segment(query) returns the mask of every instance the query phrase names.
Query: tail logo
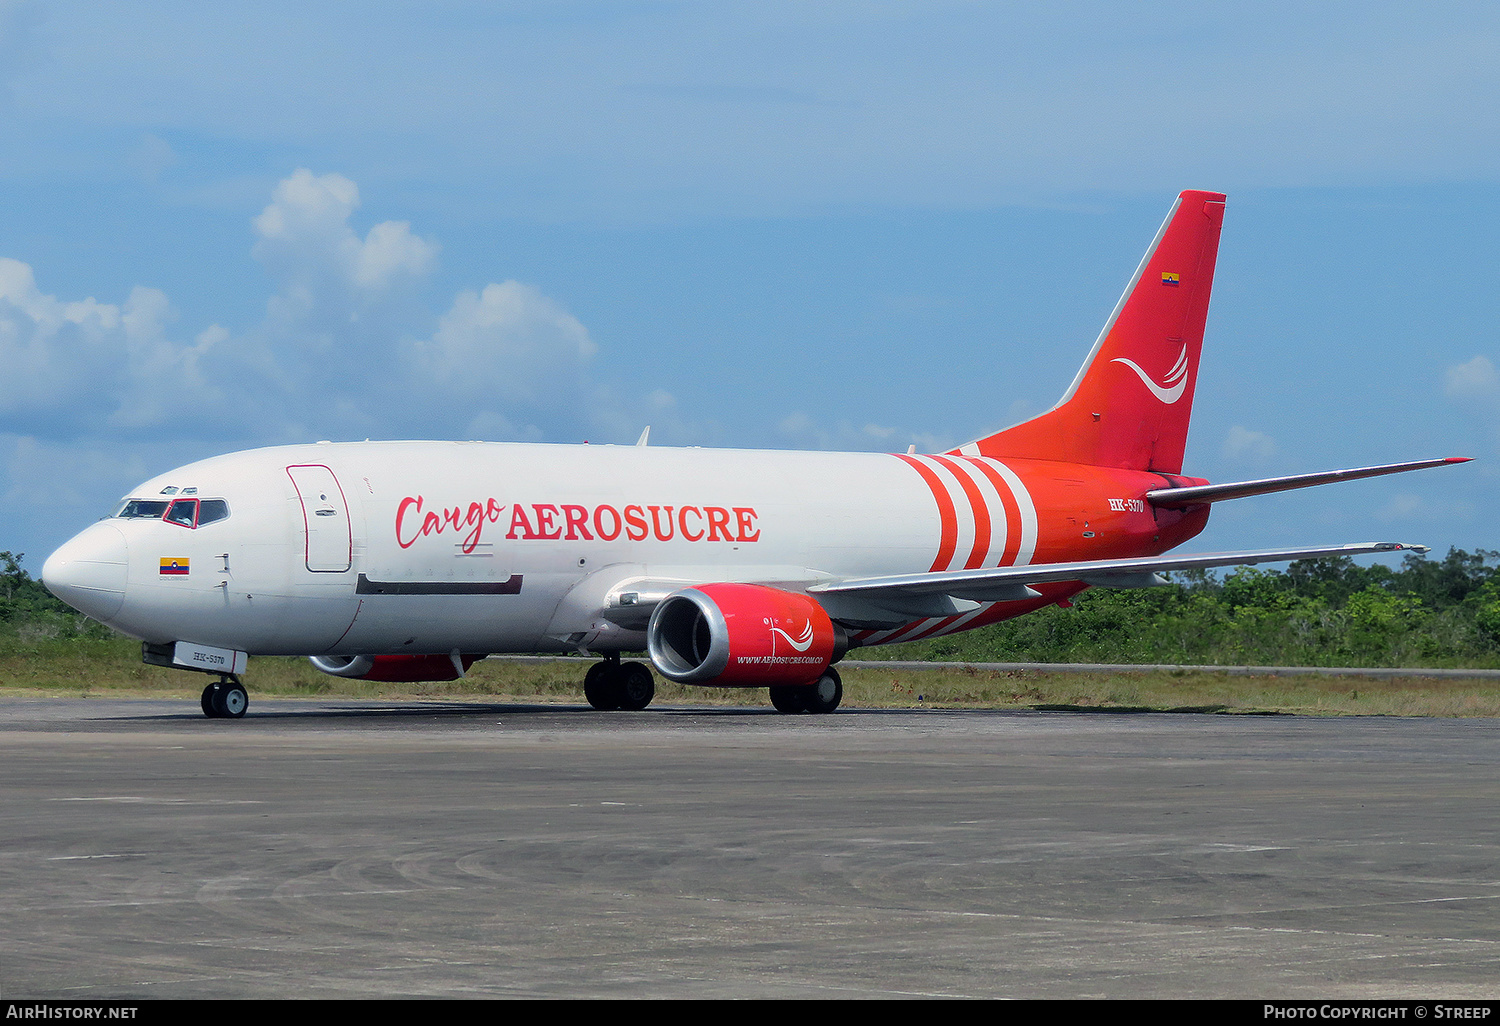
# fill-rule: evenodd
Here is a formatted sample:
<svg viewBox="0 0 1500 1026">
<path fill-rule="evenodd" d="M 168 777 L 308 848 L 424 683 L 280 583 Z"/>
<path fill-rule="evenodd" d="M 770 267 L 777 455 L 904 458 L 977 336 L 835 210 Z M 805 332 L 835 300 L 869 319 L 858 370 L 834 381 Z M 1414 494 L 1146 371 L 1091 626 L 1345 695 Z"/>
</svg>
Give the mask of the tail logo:
<svg viewBox="0 0 1500 1026">
<path fill-rule="evenodd" d="M 1132 360 L 1125 358 L 1115 358 L 1111 362 L 1124 364 L 1134 371 L 1154 396 L 1166 405 L 1175 404 L 1182 396 L 1185 390 L 1188 378 L 1187 374 L 1188 368 L 1187 347 L 1185 343 L 1175 363 L 1165 376 L 1161 385 L 1156 384 L 1144 370 Z"/>
</svg>

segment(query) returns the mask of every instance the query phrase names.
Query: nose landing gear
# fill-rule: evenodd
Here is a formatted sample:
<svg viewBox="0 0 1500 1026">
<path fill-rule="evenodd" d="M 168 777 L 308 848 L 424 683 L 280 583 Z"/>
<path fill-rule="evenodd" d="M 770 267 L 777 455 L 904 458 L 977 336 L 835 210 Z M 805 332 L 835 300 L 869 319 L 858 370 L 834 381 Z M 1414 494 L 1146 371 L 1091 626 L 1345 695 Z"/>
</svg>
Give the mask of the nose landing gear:
<svg viewBox="0 0 1500 1026">
<path fill-rule="evenodd" d="M 241 718 L 245 715 L 248 705 L 248 693 L 236 674 L 222 675 L 219 681 L 208 685 L 202 692 L 201 705 L 204 715 L 210 718 Z"/>
</svg>

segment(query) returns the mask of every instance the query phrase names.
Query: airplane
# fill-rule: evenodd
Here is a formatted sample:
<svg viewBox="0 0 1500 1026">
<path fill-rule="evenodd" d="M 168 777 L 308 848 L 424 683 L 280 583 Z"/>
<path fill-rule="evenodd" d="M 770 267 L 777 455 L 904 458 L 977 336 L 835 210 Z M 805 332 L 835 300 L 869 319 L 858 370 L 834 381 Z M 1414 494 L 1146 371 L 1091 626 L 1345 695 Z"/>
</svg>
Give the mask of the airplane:
<svg viewBox="0 0 1500 1026">
<path fill-rule="evenodd" d="M 1165 571 L 1424 549 L 1392 542 L 1189 555 L 1166 554 L 1202 531 L 1217 501 L 1463 462 L 1453 457 L 1224 484 L 1183 475 L 1183 459 L 1225 204 L 1220 192 L 1181 192 L 1074 380 L 1051 410 L 941 454 L 702 449 L 634 446 L 427 441 L 324 442 L 250 450 L 203 460 L 148 480 L 124 497 L 113 515 L 88 527 L 49 556 L 41 575 L 50 592 L 94 619 L 142 641 L 143 661 L 208 673 L 200 705 L 207 717 L 242 718 L 249 702 L 242 678 L 250 654 L 307 656 L 325 674 L 380 681 L 453 681 L 490 653 L 539 652 L 597 654 L 583 681 L 584 696 L 597 710 L 643 710 L 655 695 L 654 671 L 683 684 L 767 689 L 782 713 L 830 713 L 844 693 L 835 664 L 850 651 L 973 629 L 1067 601 L 1085 588 L 1161 586 Z M 643 650 L 651 665 L 621 657 Z"/>
</svg>

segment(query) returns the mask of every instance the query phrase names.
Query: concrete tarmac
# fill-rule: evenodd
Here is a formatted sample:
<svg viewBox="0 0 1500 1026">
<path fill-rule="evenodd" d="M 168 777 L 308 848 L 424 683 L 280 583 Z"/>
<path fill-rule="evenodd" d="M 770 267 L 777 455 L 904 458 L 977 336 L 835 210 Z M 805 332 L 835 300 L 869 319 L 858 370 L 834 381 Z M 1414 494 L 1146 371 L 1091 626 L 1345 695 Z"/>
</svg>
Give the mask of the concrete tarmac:
<svg viewBox="0 0 1500 1026">
<path fill-rule="evenodd" d="M 1497 999 L 1500 987 L 1500 721 L 887 710 L 786 717 L 764 709 L 653 708 L 641 713 L 596 713 L 584 707 L 256 700 L 244 721 L 208 721 L 189 702 L 74 700 L 0 702 L 0 999 L 230 997 L 1148 997 Z"/>
</svg>

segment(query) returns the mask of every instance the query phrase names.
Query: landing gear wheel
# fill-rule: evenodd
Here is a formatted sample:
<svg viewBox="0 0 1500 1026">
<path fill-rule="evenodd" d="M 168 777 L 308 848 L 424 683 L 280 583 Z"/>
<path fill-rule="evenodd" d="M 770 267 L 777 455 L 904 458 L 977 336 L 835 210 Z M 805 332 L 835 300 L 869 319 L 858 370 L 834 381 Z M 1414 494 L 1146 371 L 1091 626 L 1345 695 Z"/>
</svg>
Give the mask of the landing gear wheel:
<svg viewBox="0 0 1500 1026">
<path fill-rule="evenodd" d="M 786 714 L 792 714 L 804 712 L 807 708 L 802 694 L 810 689 L 804 686 L 783 686 L 769 686 L 770 700 L 777 711 Z"/>
<path fill-rule="evenodd" d="M 620 709 L 624 695 L 618 683 L 619 677 L 617 665 L 610 662 L 599 662 L 590 667 L 585 676 L 584 687 L 585 696 L 591 706 L 597 710 L 608 711 Z"/>
<path fill-rule="evenodd" d="M 221 688 L 221 699 L 217 704 L 222 710 L 222 715 L 228 718 L 242 718 L 246 713 L 248 706 L 248 694 L 246 689 L 240 684 L 236 682 Z"/>
<path fill-rule="evenodd" d="M 653 674 L 646 666 L 638 662 L 623 663 L 614 674 L 616 689 L 619 699 L 619 708 L 631 711 L 637 711 L 645 709 L 653 699 L 655 690 Z"/>
<path fill-rule="evenodd" d="M 830 713 L 837 709 L 841 701 L 843 691 L 841 679 L 837 671 L 830 667 L 824 672 L 817 682 L 810 687 L 803 688 L 802 700 L 810 713 Z"/>
<path fill-rule="evenodd" d="M 212 686 L 213 693 L 209 701 L 215 716 L 226 718 L 241 718 L 245 715 L 248 705 L 248 694 L 243 685 L 237 680 L 228 680 Z"/>
<path fill-rule="evenodd" d="M 214 704 L 216 694 L 220 686 L 218 683 L 211 683 L 204 688 L 201 697 L 201 707 L 204 715 L 209 718 L 216 718 L 220 715 L 215 711 Z"/>
</svg>

